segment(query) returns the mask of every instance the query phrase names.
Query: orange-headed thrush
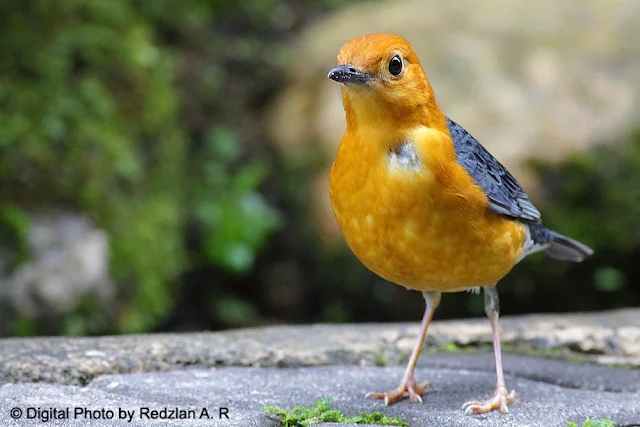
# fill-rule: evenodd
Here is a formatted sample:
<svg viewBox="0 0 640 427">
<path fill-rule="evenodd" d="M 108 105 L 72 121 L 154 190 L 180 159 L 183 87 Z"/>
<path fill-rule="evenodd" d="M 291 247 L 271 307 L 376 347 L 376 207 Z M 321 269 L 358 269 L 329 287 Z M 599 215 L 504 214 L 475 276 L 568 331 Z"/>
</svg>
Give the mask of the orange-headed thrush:
<svg viewBox="0 0 640 427">
<path fill-rule="evenodd" d="M 336 219 L 349 247 L 364 265 L 385 279 L 402 286 L 422 292 L 427 304 L 420 333 L 400 385 L 391 391 L 367 394 L 388 404 L 398 401 L 407 393 L 411 400 L 421 402 L 421 397 L 429 383 L 417 384 L 414 375 L 415 366 L 430 322 L 443 292 L 455 292 L 482 287 L 484 291 L 485 309 L 492 327 L 497 379 L 493 398 L 465 403 L 466 413 L 482 413 L 497 409 L 504 413 L 515 399 L 515 392 L 507 390 L 504 380 L 498 331 L 499 301 L 495 285 L 525 256 L 540 250 L 557 259 L 578 262 L 593 252 L 587 246 L 542 226 L 540 214 L 516 180 L 481 144 L 462 127 L 444 115 L 436 103 L 433 90 L 411 45 L 403 38 L 388 34 L 373 34 L 355 38 L 344 45 L 338 55 L 338 65 L 329 72 L 328 77 L 342 84 L 342 96 L 347 126 L 330 173 L 330 196 Z"/>
</svg>

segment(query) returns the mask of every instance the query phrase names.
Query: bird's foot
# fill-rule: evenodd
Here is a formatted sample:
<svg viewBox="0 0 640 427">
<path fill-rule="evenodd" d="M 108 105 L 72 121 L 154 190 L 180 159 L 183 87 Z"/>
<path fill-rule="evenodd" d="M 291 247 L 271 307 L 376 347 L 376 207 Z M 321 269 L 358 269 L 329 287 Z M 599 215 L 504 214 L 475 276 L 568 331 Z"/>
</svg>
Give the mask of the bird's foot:
<svg viewBox="0 0 640 427">
<path fill-rule="evenodd" d="M 470 401 L 465 403 L 462 408 L 464 410 L 466 415 L 473 414 L 487 413 L 498 408 L 503 413 L 508 413 L 508 404 L 511 404 L 515 402 L 516 393 L 513 389 L 511 392 L 507 392 L 507 388 L 500 387 L 496 389 L 492 398 L 484 402 L 478 401 Z"/>
<path fill-rule="evenodd" d="M 409 395 L 409 399 L 415 402 L 421 403 L 423 402 L 421 396 L 425 391 L 427 387 L 435 388 L 431 382 L 425 382 L 421 385 L 417 384 L 413 375 L 404 378 L 398 387 L 392 390 L 385 392 L 371 392 L 366 394 L 364 398 L 371 397 L 378 399 L 384 399 L 385 406 L 395 403 L 402 399 L 406 391 Z"/>
</svg>

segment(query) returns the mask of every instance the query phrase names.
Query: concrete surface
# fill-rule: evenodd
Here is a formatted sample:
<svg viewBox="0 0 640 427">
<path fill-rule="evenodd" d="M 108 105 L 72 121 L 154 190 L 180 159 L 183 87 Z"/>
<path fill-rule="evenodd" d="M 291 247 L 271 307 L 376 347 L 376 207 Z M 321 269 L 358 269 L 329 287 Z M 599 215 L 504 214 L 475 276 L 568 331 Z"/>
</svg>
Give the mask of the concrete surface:
<svg viewBox="0 0 640 427">
<path fill-rule="evenodd" d="M 395 387 L 418 325 L 340 325 L 286 326 L 200 334 L 172 334 L 85 338 L 0 339 L 0 426 L 32 426 L 44 424 L 46 416 L 69 409 L 69 419 L 46 421 L 47 425 L 96 425 L 279 426 L 278 418 L 263 411 L 264 406 L 275 405 L 287 409 L 328 397 L 347 415 L 376 411 L 406 420 L 411 426 L 566 426 L 569 421 L 580 424 L 586 419 L 612 418 L 618 426 L 640 425 L 640 370 L 638 366 L 640 311 L 631 309 L 602 313 L 559 316 L 523 316 L 503 319 L 503 335 L 511 352 L 503 357 L 508 387 L 518 391 L 518 401 L 510 407 L 510 414 L 495 413 L 465 417 L 459 407 L 467 400 L 490 397 L 495 379 L 492 353 L 485 351 L 490 338 L 486 319 L 435 323 L 415 376 L 419 380 L 432 380 L 438 391 L 426 393 L 424 405 L 404 401 L 386 408 L 381 402 L 362 398 L 367 391 L 382 391 Z M 143 416 L 165 408 L 194 409 L 197 419 L 148 419 Z M 621 363 L 626 367 L 604 366 L 598 362 Z M 464 350 L 452 352 L 432 351 L 444 347 Z M 13 408 L 22 413 L 18 419 L 11 418 Z M 203 407 L 208 411 L 204 418 L 199 418 Z M 114 419 L 104 419 L 110 409 Z M 478 346 L 479 352 L 467 351 Z"/>
<path fill-rule="evenodd" d="M 363 398 L 364 392 L 385 390 L 395 386 L 403 371 L 400 367 L 374 367 L 330 366 L 322 367 L 270 369 L 233 367 L 204 370 L 200 369 L 161 373 L 147 373 L 101 376 L 85 387 L 48 384 L 6 384 L 0 388 L 0 424 L 11 425 L 10 408 L 20 408 L 25 415 L 27 408 L 71 408 L 71 418 L 76 408 L 87 408 L 94 412 L 111 408 L 116 419 L 122 411 L 133 411 L 133 424 L 212 426 L 279 426 L 278 420 L 261 409 L 268 404 L 289 408 L 299 405 L 308 405 L 324 397 L 330 397 L 336 407 L 348 415 L 364 412 L 380 411 L 389 416 L 402 418 L 412 426 L 566 426 L 568 421 L 581 422 L 588 418 L 611 418 L 619 425 L 640 425 L 640 394 L 630 392 L 601 392 L 565 387 L 515 376 L 507 376 L 508 387 L 518 390 L 518 401 L 510 407 L 509 414 L 492 413 L 479 416 L 465 416 L 459 407 L 467 400 L 488 397 L 493 390 L 494 374 L 463 369 L 419 368 L 416 378 L 433 380 L 437 391 L 426 394 L 423 405 L 404 401 L 386 408 L 382 402 Z M 166 408 L 194 409 L 199 417 L 204 407 L 212 418 L 185 420 L 140 420 L 143 408 L 159 410 Z M 128 425 L 126 420 L 89 419 L 82 412 L 77 419 L 61 421 L 59 425 Z M 24 416 L 14 425 L 27 426 L 43 425 L 42 419 L 25 420 Z M 564 374 L 563 363 L 552 368 L 560 379 Z M 220 419 L 220 407 L 228 409 L 229 419 Z M 635 381 L 640 383 L 640 374 L 634 371 Z M 514 364 L 507 356 L 505 363 Z M 548 371 L 542 360 L 541 369 Z M 605 368 L 615 373 L 616 368 Z"/>
</svg>

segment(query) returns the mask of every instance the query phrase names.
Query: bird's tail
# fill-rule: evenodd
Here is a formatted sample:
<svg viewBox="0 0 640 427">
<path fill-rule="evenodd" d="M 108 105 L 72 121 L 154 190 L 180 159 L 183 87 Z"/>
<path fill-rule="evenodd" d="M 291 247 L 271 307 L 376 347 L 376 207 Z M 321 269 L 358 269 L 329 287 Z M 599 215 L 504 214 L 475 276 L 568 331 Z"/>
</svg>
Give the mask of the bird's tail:
<svg viewBox="0 0 640 427">
<path fill-rule="evenodd" d="M 550 230 L 549 231 L 551 239 L 549 247 L 544 251 L 548 256 L 560 260 L 577 262 L 581 262 L 586 257 L 593 254 L 593 250 L 587 246 L 573 239 Z"/>
</svg>

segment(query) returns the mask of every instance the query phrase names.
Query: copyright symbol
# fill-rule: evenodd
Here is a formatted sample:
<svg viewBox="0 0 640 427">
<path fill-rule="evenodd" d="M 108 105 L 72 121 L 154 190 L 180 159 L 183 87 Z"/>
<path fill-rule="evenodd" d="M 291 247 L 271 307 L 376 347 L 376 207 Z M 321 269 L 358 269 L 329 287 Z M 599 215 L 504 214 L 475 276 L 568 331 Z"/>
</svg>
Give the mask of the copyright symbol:
<svg viewBox="0 0 640 427">
<path fill-rule="evenodd" d="M 22 409 L 18 408 L 19 407 L 15 407 L 10 410 L 10 416 L 14 419 L 19 419 L 22 417 L 23 413 Z"/>
</svg>

